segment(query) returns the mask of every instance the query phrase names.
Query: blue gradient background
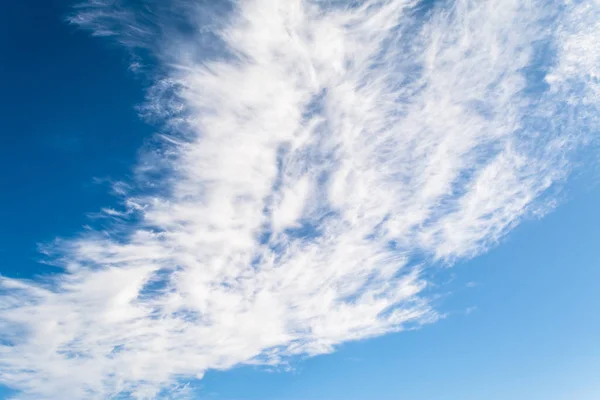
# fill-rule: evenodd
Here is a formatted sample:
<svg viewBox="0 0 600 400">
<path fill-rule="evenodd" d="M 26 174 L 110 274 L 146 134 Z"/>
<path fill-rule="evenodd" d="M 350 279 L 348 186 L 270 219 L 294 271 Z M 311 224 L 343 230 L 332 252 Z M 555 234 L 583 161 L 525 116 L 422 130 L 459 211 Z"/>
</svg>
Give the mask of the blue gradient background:
<svg viewBox="0 0 600 400">
<path fill-rule="evenodd" d="M 344 345 L 334 354 L 294 362 L 291 371 L 244 367 L 224 372 L 210 372 L 196 385 L 199 398 L 219 399 L 272 400 L 403 400 L 600 400 L 600 274 L 598 253 L 600 217 L 600 188 L 588 185 L 591 177 L 578 177 L 571 188 L 572 197 L 541 221 L 528 221 L 512 232 L 504 242 L 487 254 L 450 269 L 440 269 L 439 307 L 448 317 L 422 329 Z M 86 215 L 112 203 L 108 185 L 97 182 L 128 175 L 136 159 L 136 153 L 154 129 L 138 119 L 134 106 L 143 100 L 143 83 L 127 70 L 128 56 L 115 45 L 93 38 L 63 21 L 71 2 L 53 0 L 28 2 L 8 0 L 0 6 L 0 47 L 3 55 L 0 64 L 0 190 L 0 274 L 7 276 L 25 278 L 54 270 L 38 261 L 37 244 L 73 234 L 90 221 Z M 0 397 L 6 398 L 11 391 L 0 389 Z"/>
</svg>

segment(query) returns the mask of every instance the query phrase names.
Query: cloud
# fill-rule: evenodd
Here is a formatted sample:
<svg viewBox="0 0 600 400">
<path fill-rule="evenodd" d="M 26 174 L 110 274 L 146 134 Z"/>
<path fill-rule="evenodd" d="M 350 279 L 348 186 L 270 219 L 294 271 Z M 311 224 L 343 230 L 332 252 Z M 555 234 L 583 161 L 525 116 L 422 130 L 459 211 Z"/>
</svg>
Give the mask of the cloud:
<svg viewBox="0 0 600 400">
<path fill-rule="evenodd" d="M 51 250 L 64 273 L 32 281 L 2 278 L 0 304 L 0 382 L 20 390 L 20 398 L 106 398 L 119 395 L 137 398 L 182 397 L 189 391 L 184 382 L 200 377 L 209 369 L 225 370 L 239 364 L 277 365 L 294 356 L 315 355 L 332 351 L 336 345 L 433 322 L 439 317 L 428 301 L 426 271 L 435 262 L 450 263 L 485 252 L 525 217 L 543 214 L 552 204 L 552 194 L 568 176 L 570 160 L 595 127 L 590 116 L 579 122 L 572 114 L 598 105 L 594 96 L 578 101 L 573 91 L 593 90 L 595 62 L 574 57 L 588 43 L 598 42 L 596 30 L 577 33 L 583 7 L 598 13 L 598 3 L 500 0 L 440 2 L 377 0 L 355 2 L 250 0 L 213 6 L 201 2 L 151 3 L 94 0 L 76 7 L 70 21 L 98 36 L 112 36 L 135 55 L 134 65 L 145 56 L 155 82 L 140 113 L 164 124 L 164 133 L 146 149 L 136 169 L 137 180 L 121 191 L 123 210 L 103 209 L 116 220 L 110 229 L 88 231 L 75 238 L 57 241 Z"/>
<path fill-rule="evenodd" d="M 557 34 L 561 39 L 558 44 L 558 61 L 553 71 L 545 78 L 550 84 L 583 99 L 577 99 L 584 104 L 595 106 L 600 98 L 600 44 L 597 39 L 596 33 L 600 27 L 600 2 L 594 0 L 587 2 L 570 2 L 573 8 L 571 12 L 558 29 Z M 568 99 L 574 103 L 578 100 Z"/>
</svg>

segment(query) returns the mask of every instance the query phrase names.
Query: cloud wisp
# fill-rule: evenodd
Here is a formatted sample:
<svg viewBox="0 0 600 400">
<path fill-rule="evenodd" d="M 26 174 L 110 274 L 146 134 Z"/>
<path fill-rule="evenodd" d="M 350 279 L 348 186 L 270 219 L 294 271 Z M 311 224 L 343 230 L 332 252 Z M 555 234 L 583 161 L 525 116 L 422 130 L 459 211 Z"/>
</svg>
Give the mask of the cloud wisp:
<svg viewBox="0 0 600 400">
<path fill-rule="evenodd" d="M 139 161 L 136 182 L 118 187 L 124 209 L 105 209 L 114 224 L 55 244 L 50 250 L 65 272 L 35 281 L 0 278 L 0 382 L 20 390 L 19 398 L 106 398 L 128 396 L 135 398 L 185 397 L 185 381 L 199 378 L 209 369 L 224 370 L 240 364 L 278 365 L 291 357 L 327 353 L 339 344 L 433 322 L 439 317 L 424 292 L 429 282 L 424 273 L 433 262 L 450 263 L 482 253 L 526 217 L 546 212 L 552 205 L 552 193 L 567 178 L 573 153 L 589 140 L 598 99 L 598 29 L 580 32 L 582 21 L 600 10 L 598 2 L 560 2 L 511 0 L 449 1 L 372 0 L 368 1 L 251 0 L 205 6 L 205 2 L 152 2 L 91 0 L 76 7 L 70 21 L 100 36 L 112 36 L 135 55 L 134 66 L 156 78 L 141 113 L 164 124 L 164 132 Z"/>
</svg>

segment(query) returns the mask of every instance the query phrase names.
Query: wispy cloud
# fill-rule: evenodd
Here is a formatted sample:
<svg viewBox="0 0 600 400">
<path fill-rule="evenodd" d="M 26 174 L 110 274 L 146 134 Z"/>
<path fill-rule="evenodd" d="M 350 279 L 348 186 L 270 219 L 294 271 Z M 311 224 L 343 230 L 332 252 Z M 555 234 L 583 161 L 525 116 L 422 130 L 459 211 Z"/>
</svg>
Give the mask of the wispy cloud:
<svg viewBox="0 0 600 400">
<path fill-rule="evenodd" d="M 165 123 L 165 132 L 145 154 L 137 168 L 138 181 L 118 193 L 124 197 L 124 210 L 104 209 L 116 221 L 113 227 L 55 243 L 54 254 L 66 271 L 42 282 L 2 279 L 3 294 L 0 298 L 0 381 L 21 391 L 21 398 L 105 398 L 122 394 L 138 398 L 184 396 L 186 380 L 200 377 L 208 369 L 226 369 L 239 364 L 277 364 L 292 356 L 328 353 L 338 344 L 432 322 L 439 318 L 423 291 L 429 284 L 423 273 L 433 262 L 452 262 L 484 252 L 526 216 L 544 212 L 551 203 L 551 192 L 566 178 L 571 154 L 589 138 L 591 116 L 580 121 L 572 115 L 598 105 L 592 94 L 578 101 L 574 91 L 594 92 L 596 63 L 575 55 L 600 39 L 597 29 L 578 34 L 580 20 L 600 8 L 597 3 L 506 0 L 427 2 L 400 0 L 342 1 L 250 0 L 214 7 L 188 1 L 168 4 L 94 0 L 77 7 L 71 21 L 99 36 L 113 36 L 132 51 L 153 54 L 155 82 L 142 113 Z"/>
</svg>

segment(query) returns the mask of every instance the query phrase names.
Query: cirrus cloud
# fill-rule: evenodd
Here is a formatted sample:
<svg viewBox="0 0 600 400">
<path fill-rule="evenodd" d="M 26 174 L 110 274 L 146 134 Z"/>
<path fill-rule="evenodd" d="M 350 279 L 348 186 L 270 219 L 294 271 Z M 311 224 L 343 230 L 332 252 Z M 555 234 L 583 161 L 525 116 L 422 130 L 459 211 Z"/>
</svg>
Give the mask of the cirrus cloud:
<svg viewBox="0 0 600 400">
<path fill-rule="evenodd" d="M 594 61 L 598 30 L 580 28 L 586 17 L 599 14 L 599 3 L 501 0 L 433 2 L 378 0 L 353 2 L 293 0 L 251 0 L 208 6 L 203 2 L 139 2 L 91 0 L 76 7 L 70 21 L 98 36 L 112 36 L 135 56 L 132 64 L 155 79 L 140 113 L 164 124 L 164 131 L 138 162 L 136 182 L 119 185 L 124 209 L 104 209 L 115 224 L 104 230 L 91 230 L 75 238 L 58 241 L 49 249 L 65 271 L 44 280 L 3 279 L 0 301 L 0 381 L 19 390 L 18 398 L 105 398 L 124 395 L 136 398 L 185 397 L 184 381 L 199 378 L 209 369 L 224 370 L 240 364 L 278 365 L 291 357 L 327 353 L 342 343 L 430 323 L 439 318 L 425 291 L 430 281 L 424 272 L 435 262 L 450 263 L 485 252 L 525 217 L 545 213 L 552 204 L 552 193 L 566 179 L 573 154 L 590 139 L 599 93 Z"/>
</svg>

